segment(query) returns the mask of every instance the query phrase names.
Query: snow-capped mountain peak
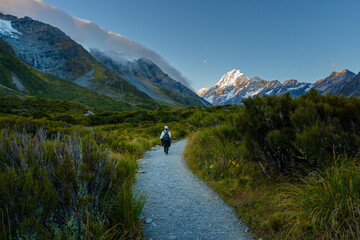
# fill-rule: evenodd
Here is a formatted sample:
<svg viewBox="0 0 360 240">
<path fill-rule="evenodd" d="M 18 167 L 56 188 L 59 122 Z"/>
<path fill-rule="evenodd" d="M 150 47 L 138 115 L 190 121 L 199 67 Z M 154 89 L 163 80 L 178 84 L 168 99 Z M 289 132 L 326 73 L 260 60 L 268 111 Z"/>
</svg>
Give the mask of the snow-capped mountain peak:
<svg viewBox="0 0 360 240">
<path fill-rule="evenodd" d="M 249 80 L 250 79 L 246 76 L 239 70 L 233 69 L 233 70 L 225 74 L 215 86 L 222 87 L 235 85 L 237 82 L 246 80 L 245 81 Z"/>
<path fill-rule="evenodd" d="M 11 37 L 16 39 L 19 37 L 15 34 L 22 34 L 11 26 L 11 21 L 0 19 L 0 34 Z"/>
</svg>

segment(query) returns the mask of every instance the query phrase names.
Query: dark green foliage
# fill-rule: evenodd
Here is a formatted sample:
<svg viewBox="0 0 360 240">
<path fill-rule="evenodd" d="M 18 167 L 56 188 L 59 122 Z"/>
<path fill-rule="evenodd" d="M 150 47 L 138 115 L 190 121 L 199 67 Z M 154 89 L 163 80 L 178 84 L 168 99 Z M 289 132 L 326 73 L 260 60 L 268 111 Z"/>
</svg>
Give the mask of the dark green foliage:
<svg viewBox="0 0 360 240">
<path fill-rule="evenodd" d="M 287 94 L 281 97 L 271 96 L 251 98 L 244 100 L 245 109 L 244 113 L 237 121 L 237 128 L 242 135 L 245 142 L 249 150 L 253 152 L 253 159 L 264 159 L 270 168 L 279 172 L 286 172 L 300 165 L 306 165 L 309 167 L 320 167 L 327 164 L 326 161 L 331 158 L 334 150 L 337 154 L 357 155 L 360 145 L 360 100 L 356 98 L 348 98 L 329 95 L 324 96 L 319 94 L 315 90 L 311 90 L 310 92 L 298 98 L 293 99 Z"/>
</svg>

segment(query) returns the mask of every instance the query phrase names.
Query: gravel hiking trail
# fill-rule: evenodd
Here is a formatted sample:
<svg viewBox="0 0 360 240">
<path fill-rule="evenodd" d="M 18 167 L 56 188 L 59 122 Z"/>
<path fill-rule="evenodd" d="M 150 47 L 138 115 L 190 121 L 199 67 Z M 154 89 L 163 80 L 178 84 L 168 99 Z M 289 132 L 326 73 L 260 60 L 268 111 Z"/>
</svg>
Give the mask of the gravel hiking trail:
<svg viewBox="0 0 360 240">
<path fill-rule="evenodd" d="M 145 196 L 146 202 L 143 210 L 142 217 L 145 223 L 143 227 L 145 238 L 150 240 L 183 239 L 214 239 L 218 240 L 222 239 L 226 240 L 239 239 L 252 239 L 248 233 L 248 228 L 242 224 L 235 214 L 232 208 L 225 204 L 223 200 L 203 182 L 196 177 L 189 169 L 186 164 L 183 157 L 183 152 L 187 141 L 183 140 L 172 144 L 169 151 L 169 155 L 165 155 L 162 147 L 158 146 L 145 153 L 144 158 L 139 160 L 139 168 L 137 176 L 137 180 L 134 186 L 134 191 Z"/>
</svg>

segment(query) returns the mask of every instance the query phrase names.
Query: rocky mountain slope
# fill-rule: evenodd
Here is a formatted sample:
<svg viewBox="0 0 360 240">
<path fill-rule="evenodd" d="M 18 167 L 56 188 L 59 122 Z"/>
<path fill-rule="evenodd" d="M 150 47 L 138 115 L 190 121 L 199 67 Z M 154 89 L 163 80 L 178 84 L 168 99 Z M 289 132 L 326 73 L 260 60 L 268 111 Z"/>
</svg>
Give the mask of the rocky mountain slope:
<svg viewBox="0 0 360 240">
<path fill-rule="evenodd" d="M 153 98 L 170 103 L 191 106 L 210 106 L 210 104 L 191 90 L 179 82 L 176 81 L 161 70 L 158 66 L 148 59 L 142 58 L 131 61 L 124 59 L 114 53 L 108 54 L 99 51 L 95 49 L 91 49 L 90 53 L 106 66 L 134 86 L 135 86 L 141 91 Z"/>
<path fill-rule="evenodd" d="M 354 78 L 356 74 L 346 69 L 341 72 L 333 72 L 327 77 L 323 79 L 316 81 L 314 86 L 321 94 L 325 94 L 329 92 L 334 95 L 339 89 L 340 88 L 348 83 Z"/>
<path fill-rule="evenodd" d="M 353 79 L 342 86 L 336 91 L 336 94 L 341 95 L 343 95 L 349 97 L 353 96 L 360 97 L 360 71 Z"/>
<path fill-rule="evenodd" d="M 328 77 L 318 81 L 315 84 L 303 82 L 299 82 L 293 79 L 281 83 L 277 80 L 271 81 L 267 81 L 257 77 L 250 78 L 245 75 L 241 71 L 234 69 L 223 76 L 218 83 L 211 88 L 207 89 L 202 89 L 198 91 L 198 95 L 201 96 L 214 105 L 231 104 L 241 104 L 242 99 L 259 95 L 259 96 L 268 95 L 275 95 L 280 96 L 288 92 L 291 96 L 296 97 L 301 95 L 313 88 L 317 89 L 320 93 L 325 94 L 329 92 L 333 94 L 337 93 L 340 88 L 344 88 L 348 84 L 354 79 L 355 74 L 348 70 L 345 70 L 341 72 L 334 72 Z M 344 90 L 347 94 L 350 90 Z M 356 82 L 352 83 L 356 85 Z M 353 87 L 347 87 L 351 89 Z"/>
<path fill-rule="evenodd" d="M 12 94 L 24 96 L 33 96 L 52 99 L 63 100 L 70 100 L 79 102 L 98 109 L 107 110 L 119 110 L 140 109 L 122 99 L 105 96 L 81 86 L 67 80 L 55 77 L 51 75 L 40 72 L 30 66 L 16 56 L 11 46 L 1 39 L 0 40 L 0 94 Z M 146 108 L 153 109 L 153 105 L 148 105 Z"/>
<path fill-rule="evenodd" d="M 10 45 L 14 50 L 15 55 L 28 64 L 41 72 L 50 74 L 57 77 L 69 80 L 79 85 L 98 92 L 100 94 L 120 99 L 130 104 L 146 108 L 149 106 L 170 106 L 170 104 L 158 101 L 153 99 L 133 86 L 102 64 L 82 47 L 60 30 L 52 26 L 32 19 L 28 17 L 20 18 L 13 16 L 0 14 L 0 37 Z"/>
</svg>

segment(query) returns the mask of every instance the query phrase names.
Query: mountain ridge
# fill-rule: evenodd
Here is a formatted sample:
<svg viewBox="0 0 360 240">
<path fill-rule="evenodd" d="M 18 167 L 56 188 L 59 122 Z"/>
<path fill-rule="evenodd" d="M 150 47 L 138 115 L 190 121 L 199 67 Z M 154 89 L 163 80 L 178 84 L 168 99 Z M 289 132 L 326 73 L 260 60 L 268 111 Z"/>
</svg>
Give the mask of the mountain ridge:
<svg viewBox="0 0 360 240">
<path fill-rule="evenodd" d="M 124 59 L 122 59 L 113 52 L 114 57 L 110 56 L 107 54 L 96 49 L 91 49 L 90 53 L 101 62 L 131 84 L 137 87 L 141 91 L 156 99 L 175 104 L 190 106 L 211 106 L 211 105 L 186 86 L 179 82 L 173 79 L 167 74 L 162 71 L 157 65 L 150 60 L 145 58 L 141 58 L 131 61 Z"/>
</svg>

